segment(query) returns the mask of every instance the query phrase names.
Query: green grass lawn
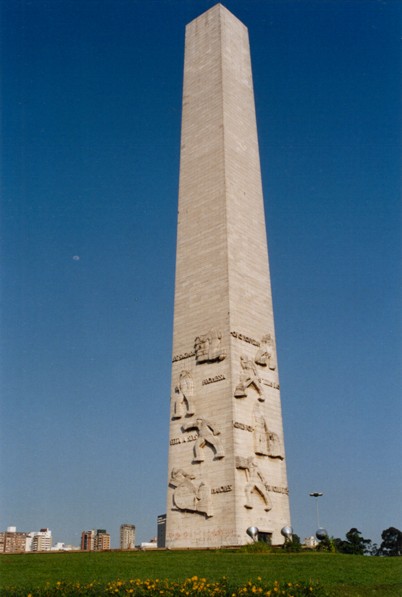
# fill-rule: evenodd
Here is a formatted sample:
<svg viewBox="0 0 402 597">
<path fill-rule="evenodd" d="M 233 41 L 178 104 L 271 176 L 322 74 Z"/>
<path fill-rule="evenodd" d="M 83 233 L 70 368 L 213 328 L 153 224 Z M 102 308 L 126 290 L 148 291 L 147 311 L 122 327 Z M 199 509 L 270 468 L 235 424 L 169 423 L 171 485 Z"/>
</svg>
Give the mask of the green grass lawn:
<svg viewBox="0 0 402 597">
<path fill-rule="evenodd" d="M 260 577 L 271 580 L 285 580 L 291 582 L 313 579 L 320 582 L 331 595 L 357 597 L 378 596 L 395 597 L 402 596 L 402 558 L 384 558 L 310 552 L 287 554 L 241 553 L 237 551 L 209 551 L 108 552 L 92 553 L 74 552 L 42 554 L 16 554 L 0 556 L 0 595 L 7 595 L 7 586 L 15 586 L 27 589 L 43 585 L 47 582 L 68 581 L 88 583 L 94 580 L 102 581 L 155 578 L 167 578 L 178 581 L 196 575 L 212 581 L 227 576 L 231 581 L 240 583 Z"/>
</svg>

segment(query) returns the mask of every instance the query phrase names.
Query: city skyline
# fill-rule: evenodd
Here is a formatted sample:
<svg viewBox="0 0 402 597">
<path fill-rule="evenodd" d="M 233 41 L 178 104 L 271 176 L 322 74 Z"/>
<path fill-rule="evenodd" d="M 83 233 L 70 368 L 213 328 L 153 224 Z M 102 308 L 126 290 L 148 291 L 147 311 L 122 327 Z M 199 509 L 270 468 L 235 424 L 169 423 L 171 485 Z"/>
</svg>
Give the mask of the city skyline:
<svg viewBox="0 0 402 597">
<path fill-rule="evenodd" d="M 156 516 L 165 512 L 174 273 L 184 35 L 185 25 L 216 3 L 202 0 L 73 2 L 1 3 L 3 89 L 2 156 L 2 296 L 0 504 L 4 528 L 51 528 L 55 539 L 78 546 L 83 528 L 111 528 L 112 546 L 118 546 L 120 521 L 134 521 L 139 543 L 156 535 Z M 400 123 L 400 6 L 395 2 L 290 0 L 231 0 L 223 4 L 249 28 L 262 173 L 267 220 L 292 524 L 301 539 L 315 533 L 316 511 L 310 492 L 320 492 L 320 520 L 331 536 L 343 536 L 353 526 L 377 543 L 384 528 L 400 525 L 401 487 L 399 456 L 401 443 L 400 371 Z"/>
</svg>

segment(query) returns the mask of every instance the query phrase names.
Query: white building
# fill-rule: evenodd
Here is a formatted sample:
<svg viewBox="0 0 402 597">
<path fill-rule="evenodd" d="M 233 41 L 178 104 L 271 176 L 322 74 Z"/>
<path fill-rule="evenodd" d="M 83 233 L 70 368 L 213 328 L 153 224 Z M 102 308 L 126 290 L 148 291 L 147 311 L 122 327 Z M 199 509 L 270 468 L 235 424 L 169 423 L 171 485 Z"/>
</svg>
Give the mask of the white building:
<svg viewBox="0 0 402 597">
<path fill-rule="evenodd" d="M 157 549 L 158 545 L 157 543 L 157 539 L 156 537 L 149 540 L 151 541 L 148 542 L 142 542 L 140 545 L 140 549 L 145 549 L 143 550 L 152 549 Z"/>
<path fill-rule="evenodd" d="M 52 546 L 51 550 L 54 551 L 73 551 L 81 549 L 77 546 L 75 546 L 63 543 L 64 542 L 57 542 L 56 544 Z"/>
<path fill-rule="evenodd" d="M 314 548 L 318 545 L 318 541 L 315 536 L 311 536 L 306 538 L 305 537 L 303 545 L 309 548 Z"/>
<path fill-rule="evenodd" d="M 37 532 L 33 532 L 29 533 L 26 544 L 26 551 L 32 551 L 36 552 L 41 551 L 50 551 L 52 546 L 52 534 L 50 529 L 46 528 L 42 528 Z"/>
<path fill-rule="evenodd" d="M 127 549 L 135 549 L 135 525 L 127 524 L 122 524 L 120 527 L 120 549 L 124 550 Z"/>
</svg>

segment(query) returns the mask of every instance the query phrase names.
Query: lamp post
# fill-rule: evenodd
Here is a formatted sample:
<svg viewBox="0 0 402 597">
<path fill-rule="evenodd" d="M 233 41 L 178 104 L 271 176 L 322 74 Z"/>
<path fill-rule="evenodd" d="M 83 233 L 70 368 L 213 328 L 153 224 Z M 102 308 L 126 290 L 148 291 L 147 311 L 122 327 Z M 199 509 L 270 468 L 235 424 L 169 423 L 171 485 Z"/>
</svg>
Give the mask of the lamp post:
<svg viewBox="0 0 402 597">
<path fill-rule="evenodd" d="M 290 526 L 286 526 L 281 529 L 281 533 L 282 535 L 285 539 L 285 544 L 292 543 L 293 541 L 293 528 Z"/>
<path fill-rule="evenodd" d="M 246 531 L 247 534 L 252 538 L 253 542 L 257 542 L 258 540 L 258 534 L 259 530 L 257 527 L 253 526 L 254 527 L 249 527 Z"/>
<path fill-rule="evenodd" d="M 316 501 L 317 524 L 316 538 L 320 540 L 318 541 L 322 541 L 328 537 L 328 534 L 325 528 L 320 527 L 319 519 L 319 515 L 318 498 L 322 496 L 324 494 L 321 492 L 311 492 L 309 495 L 317 500 Z"/>
<path fill-rule="evenodd" d="M 320 528 L 319 519 L 319 513 L 318 498 L 324 495 L 322 492 L 312 492 L 309 494 L 312 498 L 313 496 L 316 500 L 316 506 L 317 524 L 317 528 Z"/>
</svg>

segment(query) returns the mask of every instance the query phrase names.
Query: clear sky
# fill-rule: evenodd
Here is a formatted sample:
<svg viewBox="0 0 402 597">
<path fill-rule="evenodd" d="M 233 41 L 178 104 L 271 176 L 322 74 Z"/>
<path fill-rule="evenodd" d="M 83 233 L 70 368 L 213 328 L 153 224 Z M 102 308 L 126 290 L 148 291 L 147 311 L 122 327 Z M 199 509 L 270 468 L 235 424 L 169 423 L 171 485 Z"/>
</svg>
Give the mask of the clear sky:
<svg viewBox="0 0 402 597">
<path fill-rule="evenodd" d="M 2 0 L 1 7 L 2 132 L 1 157 L 1 210 L 2 254 L 0 530 L 14 524 L 21 532 L 51 527 L 55 540 L 78 545 L 83 529 L 107 528 L 117 548 L 120 523 L 136 524 L 138 542 L 156 535 L 156 516 L 165 512 L 181 102 L 185 24 L 216 3 L 204 0 Z M 390 0 L 228 0 L 222 3 L 249 27 L 269 245 L 293 530 L 303 538 L 316 531 L 315 503 L 308 492 L 321 490 L 320 521 L 331 535 L 342 537 L 353 526 L 377 542 L 382 530 L 392 525 L 402 529 L 401 494 L 401 163 L 401 75 L 402 3 Z"/>
</svg>

